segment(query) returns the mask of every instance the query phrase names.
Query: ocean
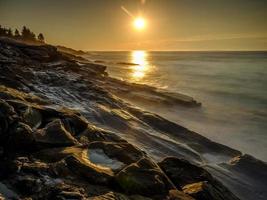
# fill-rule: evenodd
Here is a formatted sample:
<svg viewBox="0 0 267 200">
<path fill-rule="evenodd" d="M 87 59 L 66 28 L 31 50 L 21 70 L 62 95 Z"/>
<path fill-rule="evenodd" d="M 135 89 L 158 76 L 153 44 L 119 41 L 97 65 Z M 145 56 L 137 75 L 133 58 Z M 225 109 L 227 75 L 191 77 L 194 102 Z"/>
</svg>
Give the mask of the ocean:
<svg viewBox="0 0 267 200">
<path fill-rule="evenodd" d="M 188 95 L 192 97 L 202 104 L 201 108 L 190 108 L 161 106 L 137 105 L 144 109 L 155 112 L 168 119 L 175 122 L 212 140 L 234 148 L 267 162 L 267 56 L 267 52 L 159 52 L 139 51 L 125 52 L 88 52 L 88 58 L 108 66 L 107 70 L 110 76 L 127 81 L 141 84 L 145 84 L 169 91 Z"/>
</svg>

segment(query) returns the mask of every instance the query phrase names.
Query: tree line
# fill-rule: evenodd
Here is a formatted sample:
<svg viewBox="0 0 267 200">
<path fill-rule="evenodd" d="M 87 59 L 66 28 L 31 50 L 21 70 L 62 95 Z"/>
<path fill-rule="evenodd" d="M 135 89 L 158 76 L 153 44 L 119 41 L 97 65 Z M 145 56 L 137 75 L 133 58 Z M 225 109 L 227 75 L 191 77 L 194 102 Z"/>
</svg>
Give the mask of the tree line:
<svg viewBox="0 0 267 200">
<path fill-rule="evenodd" d="M 0 24 L 0 36 L 3 36 L 12 38 L 20 40 L 23 40 L 31 42 L 39 42 L 44 43 L 45 41 L 44 35 L 41 33 L 39 33 L 36 37 L 36 34 L 30 30 L 30 29 L 25 26 L 22 27 L 21 31 L 20 31 L 17 29 L 16 28 L 14 32 L 11 28 L 7 28 L 3 27 Z"/>
</svg>

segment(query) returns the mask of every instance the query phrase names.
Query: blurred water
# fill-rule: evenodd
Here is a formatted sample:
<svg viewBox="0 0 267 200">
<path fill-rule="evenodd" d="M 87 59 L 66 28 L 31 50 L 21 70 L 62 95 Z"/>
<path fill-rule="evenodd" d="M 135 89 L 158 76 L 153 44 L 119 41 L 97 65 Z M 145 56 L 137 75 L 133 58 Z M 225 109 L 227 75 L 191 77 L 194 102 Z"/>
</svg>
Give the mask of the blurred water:
<svg viewBox="0 0 267 200">
<path fill-rule="evenodd" d="M 155 52 L 135 51 L 133 52 L 93 52 L 89 53 L 88 57 L 94 60 L 99 60 L 107 62 L 108 68 L 108 72 L 111 76 L 133 82 L 151 85 L 157 87 L 163 88 L 170 91 L 183 93 L 193 97 L 204 105 L 199 109 L 184 109 L 179 107 L 175 108 L 145 106 L 146 109 L 156 112 L 165 117 L 218 142 L 225 144 L 250 154 L 267 162 L 267 52 Z"/>
</svg>

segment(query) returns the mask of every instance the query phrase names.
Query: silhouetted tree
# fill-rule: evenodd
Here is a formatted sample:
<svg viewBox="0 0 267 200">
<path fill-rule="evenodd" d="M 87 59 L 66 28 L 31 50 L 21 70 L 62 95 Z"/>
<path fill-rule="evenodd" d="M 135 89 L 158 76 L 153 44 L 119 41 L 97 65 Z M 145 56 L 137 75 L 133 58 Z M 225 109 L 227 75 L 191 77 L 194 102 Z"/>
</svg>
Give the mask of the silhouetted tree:
<svg viewBox="0 0 267 200">
<path fill-rule="evenodd" d="M 44 40 L 44 36 L 41 32 L 38 36 L 38 41 L 44 43 L 45 39 Z"/>
<path fill-rule="evenodd" d="M 11 28 L 10 27 L 7 31 L 7 35 L 8 37 L 12 37 L 13 35 Z"/>
<path fill-rule="evenodd" d="M 7 29 L 1 26 L 0 27 L 0 36 L 6 36 L 7 34 Z"/>
<path fill-rule="evenodd" d="M 28 40 L 31 41 L 36 41 L 36 37 L 34 33 L 30 31 L 30 29 L 25 26 L 23 26 L 21 34 L 22 34 L 22 39 Z"/>
<path fill-rule="evenodd" d="M 15 28 L 14 36 L 17 40 L 18 39 L 21 37 L 20 32 L 16 29 Z"/>
<path fill-rule="evenodd" d="M 27 41 L 36 42 L 40 42 L 44 43 L 45 41 L 44 35 L 41 33 L 39 34 L 37 38 L 36 37 L 36 36 L 30 29 L 25 26 L 23 26 L 21 33 L 21 35 L 17 28 L 16 30 L 15 28 L 14 35 L 13 32 L 11 28 L 6 29 L 8 28 L 2 27 L 0 24 L 0 36 L 3 36 L 18 39 Z"/>
</svg>

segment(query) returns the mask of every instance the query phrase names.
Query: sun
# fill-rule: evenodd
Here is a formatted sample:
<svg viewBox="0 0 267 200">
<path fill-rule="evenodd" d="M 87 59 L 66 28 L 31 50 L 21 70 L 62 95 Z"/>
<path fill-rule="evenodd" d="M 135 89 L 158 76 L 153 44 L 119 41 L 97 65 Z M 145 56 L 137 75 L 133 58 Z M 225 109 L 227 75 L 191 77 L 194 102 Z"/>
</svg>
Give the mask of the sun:
<svg viewBox="0 0 267 200">
<path fill-rule="evenodd" d="M 139 30 L 143 30 L 146 26 L 146 20 L 144 18 L 140 17 L 139 17 L 135 19 L 133 24 L 135 28 L 135 29 Z"/>
</svg>

